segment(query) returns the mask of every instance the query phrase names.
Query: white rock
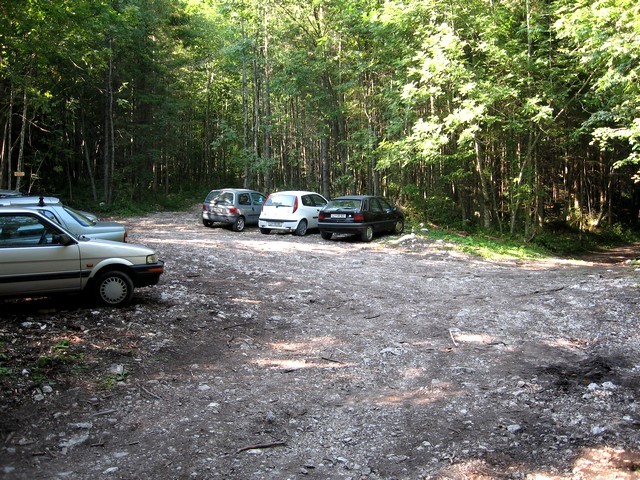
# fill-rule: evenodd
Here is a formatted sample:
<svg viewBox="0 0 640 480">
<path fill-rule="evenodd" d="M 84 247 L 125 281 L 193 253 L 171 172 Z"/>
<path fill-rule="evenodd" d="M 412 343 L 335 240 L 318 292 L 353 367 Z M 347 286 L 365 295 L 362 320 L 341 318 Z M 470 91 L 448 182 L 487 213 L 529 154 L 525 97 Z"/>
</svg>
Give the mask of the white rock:
<svg viewBox="0 0 640 480">
<path fill-rule="evenodd" d="M 87 434 L 80 434 L 82 435 L 77 435 L 65 440 L 61 441 L 59 445 L 64 448 L 71 448 L 81 444 L 85 442 L 89 439 L 89 435 Z"/>
<path fill-rule="evenodd" d="M 117 375 L 125 373 L 124 372 L 124 366 L 119 364 L 112 364 L 108 371 L 111 374 Z"/>
<path fill-rule="evenodd" d="M 511 434 L 516 433 L 521 430 L 521 426 L 517 424 L 512 424 L 507 427 L 507 429 Z"/>
</svg>

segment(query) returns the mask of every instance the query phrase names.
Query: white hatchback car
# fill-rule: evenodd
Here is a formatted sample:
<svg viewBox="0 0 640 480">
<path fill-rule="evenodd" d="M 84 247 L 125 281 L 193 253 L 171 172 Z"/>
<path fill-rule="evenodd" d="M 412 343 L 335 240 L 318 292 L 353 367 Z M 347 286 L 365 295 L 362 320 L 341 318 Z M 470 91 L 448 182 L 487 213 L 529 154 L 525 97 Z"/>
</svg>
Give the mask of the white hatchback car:
<svg viewBox="0 0 640 480">
<path fill-rule="evenodd" d="M 138 245 L 76 236 L 38 212 L 25 208 L 0 207 L 0 297 L 23 297 L 46 296 L 65 293 L 89 293 L 100 305 L 118 307 L 128 304 L 133 296 L 134 288 L 155 285 L 164 271 L 164 264 L 151 249 Z"/>
<path fill-rule="evenodd" d="M 270 194 L 262 207 L 258 223 L 261 233 L 268 234 L 273 230 L 288 232 L 300 236 L 304 236 L 308 229 L 314 229 L 318 227 L 318 218 L 320 210 L 328 203 L 327 199 L 318 193 L 307 191 L 283 191 Z"/>
</svg>

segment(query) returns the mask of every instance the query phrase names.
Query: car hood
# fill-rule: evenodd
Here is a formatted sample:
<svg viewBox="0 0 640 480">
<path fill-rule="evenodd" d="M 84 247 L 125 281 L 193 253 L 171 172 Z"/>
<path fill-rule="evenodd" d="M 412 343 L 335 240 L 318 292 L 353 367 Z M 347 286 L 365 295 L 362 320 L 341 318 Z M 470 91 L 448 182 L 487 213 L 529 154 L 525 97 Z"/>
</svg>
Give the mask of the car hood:
<svg viewBox="0 0 640 480">
<path fill-rule="evenodd" d="M 112 256 L 124 258 L 139 257 L 144 258 L 157 252 L 147 247 L 140 245 L 102 239 L 90 238 L 83 236 L 78 239 L 78 246 L 83 257 L 103 257 Z"/>
</svg>

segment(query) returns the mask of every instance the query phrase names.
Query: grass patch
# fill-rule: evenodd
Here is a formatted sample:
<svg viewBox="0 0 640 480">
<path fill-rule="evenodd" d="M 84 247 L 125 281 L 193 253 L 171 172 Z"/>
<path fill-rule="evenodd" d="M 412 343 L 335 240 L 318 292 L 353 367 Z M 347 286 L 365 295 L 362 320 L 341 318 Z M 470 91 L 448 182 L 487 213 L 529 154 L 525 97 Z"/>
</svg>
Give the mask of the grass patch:
<svg viewBox="0 0 640 480">
<path fill-rule="evenodd" d="M 444 241 L 454 249 L 467 254 L 474 255 L 487 259 L 498 260 L 516 259 L 521 260 L 539 260 L 553 256 L 553 252 L 546 248 L 535 244 L 531 244 L 505 237 L 478 233 L 471 234 L 435 228 L 431 228 L 424 232 L 419 233 L 426 238 Z"/>
<path fill-rule="evenodd" d="M 125 382 L 127 378 L 128 372 L 125 368 L 123 370 L 117 373 L 111 373 L 101 378 L 98 382 L 98 388 L 105 390 L 110 390 L 114 388 L 118 383 Z"/>
<path fill-rule="evenodd" d="M 455 250 L 488 259 L 499 260 L 513 259 L 524 260 L 539 260 L 552 257 L 559 257 L 566 258 L 579 257 L 587 253 L 636 242 L 640 241 L 640 236 L 633 232 L 614 227 L 597 231 L 582 232 L 576 229 L 565 228 L 561 230 L 544 230 L 537 234 L 530 241 L 505 235 L 477 231 L 469 232 L 447 229 L 432 226 L 417 233 L 426 238 L 443 241 Z"/>
</svg>

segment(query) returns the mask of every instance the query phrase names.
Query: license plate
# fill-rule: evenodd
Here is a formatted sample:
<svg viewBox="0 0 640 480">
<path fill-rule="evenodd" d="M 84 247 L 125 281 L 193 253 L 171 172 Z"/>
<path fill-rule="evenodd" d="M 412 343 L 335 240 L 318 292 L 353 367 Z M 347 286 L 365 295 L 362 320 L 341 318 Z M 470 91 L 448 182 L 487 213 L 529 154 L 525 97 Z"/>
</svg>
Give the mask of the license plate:
<svg viewBox="0 0 640 480">
<path fill-rule="evenodd" d="M 280 227 L 282 226 L 282 222 L 268 222 L 268 226 L 273 227 Z"/>
<path fill-rule="evenodd" d="M 333 214 L 332 213 L 331 218 L 341 219 L 345 219 L 346 218 L 346 214 Z"/>
<path fill-rule="evenodd" d="M 224 212 L 224 209 L 220 207 L 214 207 L 213 210 L 214 213 L 221 214 Z"/>
</svg>

